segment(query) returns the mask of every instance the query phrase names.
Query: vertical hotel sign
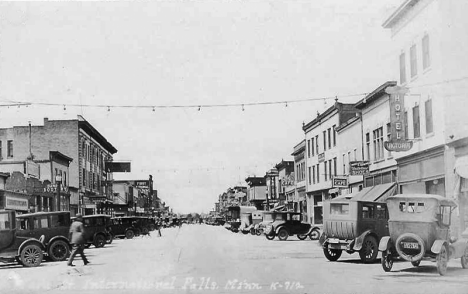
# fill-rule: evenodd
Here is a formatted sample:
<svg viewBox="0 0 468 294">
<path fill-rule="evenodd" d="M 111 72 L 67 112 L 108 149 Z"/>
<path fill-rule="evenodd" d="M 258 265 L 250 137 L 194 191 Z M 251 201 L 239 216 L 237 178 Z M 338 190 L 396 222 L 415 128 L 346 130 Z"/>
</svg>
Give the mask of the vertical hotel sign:
<svg viewBox="0 0 468 294">
<path fill-rule="evenodd" d="M 405 131 L 406 118 L 404 108 L 404 95 L 408 92 L 407 88 L 397 86 L 392 87 L 388 87 L 385 91 L 390 95 L 389 101 L 390 109 L 390 116 L 391 132 L 390 141 L 384 142 L 384 146 L 386 150 L 399 152 L 403 151 L 407 151 L 411 149 L 413 145 L 412 141 L 407 140 L 407 135 Z"/>
</svg>

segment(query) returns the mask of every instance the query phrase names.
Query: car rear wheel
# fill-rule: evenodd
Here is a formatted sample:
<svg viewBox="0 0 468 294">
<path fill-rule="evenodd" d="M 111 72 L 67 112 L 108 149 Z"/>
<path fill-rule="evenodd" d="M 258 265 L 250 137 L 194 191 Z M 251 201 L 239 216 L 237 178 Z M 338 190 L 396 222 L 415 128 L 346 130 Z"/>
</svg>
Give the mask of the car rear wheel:
<svg viewBox="0 0 468 294">
<path fill-rule="evenodd" d="M 330 261 L 337 261 L 340 257 L 342 253 L 342 250 L 338 249 L 329 249 L 328 244 L 323 247 L 323 251 L 326 258 Z"/>
<path fill-rule="evenodd" d="M 286 241 L 288 239 L 289 235 L 286 229 L 285 228 L 281 228 L 278 233 L 278 239 L 282 241 Z"/>
<path fill-rule="evenodd" d="M 465 250 L 464 254 L 461 258 L 461 264 L 464 269 L 468 269 L 468 246 Z"/>
<path fill-rule="evenodd" d="M 106 243 L 106 238 L 101 234 L 100 234 L 96 236 L 94 242 L 95 247 L 98 248 L 104 247 Z"/>
<path fill-rule="evenodd" d="M 125 234 L 125 237 L 128 239 L 132 239 L 135 235 L 133 230 L 127 230 Z"/>
<path fill-rule="evenodd" d="M 302 235 L 298 234 L 297 236 L 299 240 L 305 240 L 307 237 L 307 235 Z"/>
<path fill-rule="evenodd" d="M 393 257 L 390 251 L 391 250 L 386 250 L 382 252 L 381 263 L 382 267 L 385 272 L 390 272 L 393 266 Z"/>
<path fill-rule="evenodd" d="M 376 238 L 372 236 L 366 236 L 362 247 L 359 253 L 361 260 L 365 263 L 371 263 L 375 261 L 377 257 L 378 253 L 378 246 Z"/>
<path fill-rule="evenodd" d="M 445 275 L 447 271 L 448 255 L 447 245 L 443 245 L 439 253 L 436 258 L 437 264 L 437 270 L 440 275 Z"/>
<path fill-rule="evenodd" d="M 312 240 L 319 240 L 320 238 L 320 231 L 317 229 L 313 229 L 309 235 L 309 238 Z"/>
<path fill-rule="evenodd" d="M 65 241 L 61 240 L 56 240 L 50 245 L 48 250 L 48 254 L 52 261 L 65 261 L 68 256 L 70 252 L 69 247 L 69 246 Z"/>
<path fill-rule="evenodd" d="M 41 248 L 37 245 L 33 244 L 28 244 L 30 245 L 27 245 L 21 250 L 20 257 L 22 265 L 26 267 L 34 267 L 39 266 L 43 259 L 43 253 Z"/>
</svg>

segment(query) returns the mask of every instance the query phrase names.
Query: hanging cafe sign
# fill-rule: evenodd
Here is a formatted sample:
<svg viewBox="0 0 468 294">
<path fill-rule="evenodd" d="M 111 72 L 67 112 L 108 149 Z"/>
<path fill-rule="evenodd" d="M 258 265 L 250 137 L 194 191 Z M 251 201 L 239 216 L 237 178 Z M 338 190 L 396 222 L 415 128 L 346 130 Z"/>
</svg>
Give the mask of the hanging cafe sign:
<svg viewBox="0 0 468 294">
<path fill-rule="evenodd" d="M 404 114 L 404 97 L 408 90 L 407 88 L 397 86 L 385 88 L 386 93 L 390 95 L 389 101 L 390 109 L 390 119 L 391 133 L 389 141 L 384 142 L 384 146 L 387 151 L 394 151 L 396 152 L 407 151 L 411 149 L 413 145 L 412 141 L 407 140 L 407 136 L 405 127 L 406 123 L 406 118 Z"/>
</svg>

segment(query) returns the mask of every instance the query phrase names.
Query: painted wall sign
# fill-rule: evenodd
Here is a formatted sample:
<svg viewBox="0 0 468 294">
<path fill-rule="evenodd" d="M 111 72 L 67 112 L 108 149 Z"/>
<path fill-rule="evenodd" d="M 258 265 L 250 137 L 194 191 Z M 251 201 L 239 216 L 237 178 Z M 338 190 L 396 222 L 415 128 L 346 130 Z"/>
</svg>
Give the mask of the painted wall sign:
<svg viewBox="0 0 468 294">
<path fill-rule="evenodd" d="M 318 153 L 318 162 L 321 163 L 325 161 L 325 155 L 324 153 L 320 153 L 319 155 Z"/>
<path fill-rule="evenodd" d="M 338 177 L 333 177 L 332 182 L 332 187 L 339 188 L 339 187 L 346 188 L 348 187 L 348 178 L 346 177 L 342 177 L 336 176 Z"/>
<path fill-rule="evenodd" d="M 403 87 L 397 86 L 385 88 L 386 93 L 390 95 L 389 99 L 390 113 L 390 128 L 391 134 L 389 142 L 384 142 L 384 146 L 386 150 L 398 152 L 403 151 L 407 151 L 411 149 L 413 145 L 413 142 L 407 140 L 407 135 L 405 129 L 406 121 L 404 103 L 404 97 L 408 90 L 408 89 Z"/>
<path fill-rule="evenodd" d="M 350 169 L 349 170 L 350 175 L 365 175 L 369 173 L 369 169 L 370 163 L 369 161 L 351 161 L 349 165 Z"/>
</svg>

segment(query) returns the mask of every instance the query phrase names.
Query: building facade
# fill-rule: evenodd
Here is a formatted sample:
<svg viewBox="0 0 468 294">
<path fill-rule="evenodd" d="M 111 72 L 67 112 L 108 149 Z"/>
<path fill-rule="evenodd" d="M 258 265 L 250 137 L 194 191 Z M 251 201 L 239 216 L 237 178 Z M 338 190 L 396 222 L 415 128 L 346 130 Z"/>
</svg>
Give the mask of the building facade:
<svg viewBox="0 0 468 294">
<path fill-rule="evenodd" d="M 293 206 L 293 212 L 300 212 L 302 221 L 307 222 L 309 221 L 307 214 L 306 188 L 306 163 L 305 159 L 306 147 L 306 142 L 307 141 L 303 140 L 295 146 L 292 154 L 291 154 L 294 158 L 295 176 Z"/>
</svg>

